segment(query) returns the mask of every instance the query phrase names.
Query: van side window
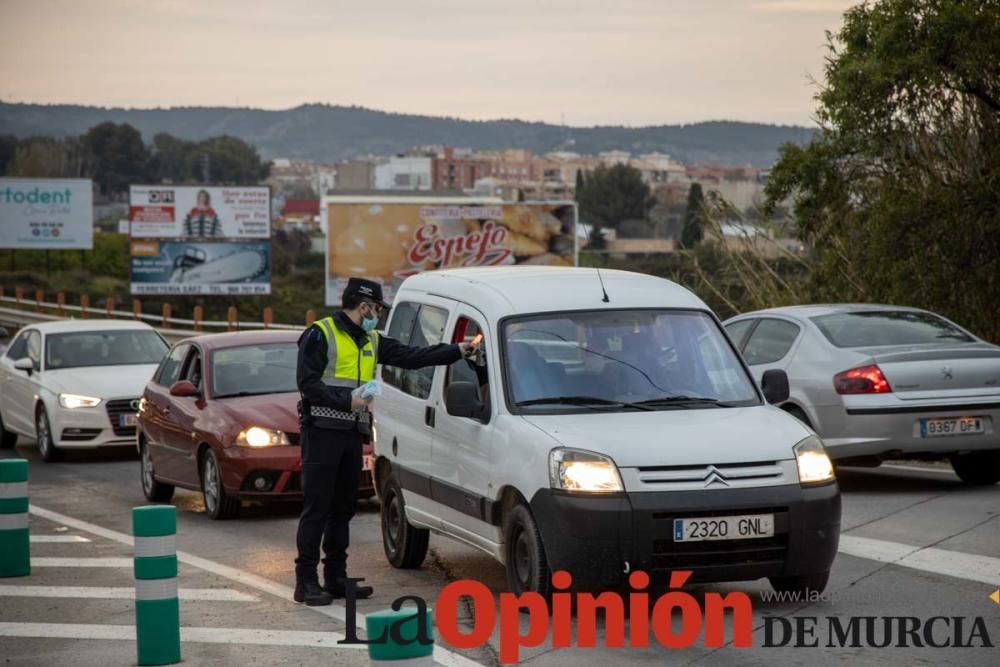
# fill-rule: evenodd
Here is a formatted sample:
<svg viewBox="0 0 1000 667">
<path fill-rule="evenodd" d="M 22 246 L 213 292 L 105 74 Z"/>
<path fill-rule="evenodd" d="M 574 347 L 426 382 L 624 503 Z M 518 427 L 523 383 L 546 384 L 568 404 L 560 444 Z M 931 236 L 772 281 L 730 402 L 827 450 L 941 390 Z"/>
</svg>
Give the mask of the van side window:
<svg viewBox="0 0 1000 667">
<path fill-rule="evenodd" d="M 487 362 L 485 354 L 486 344 L 485 336 L 486 332 L 473 320 L 463 317 L 458 320 L 451 339 L 452 343 L 470 342 L 480 334 L 484 336 L 480 348 L 481 352 L 472 358 L 459 360 L 448 367 L 445 383 L 445 391 L 452 382 L 468 382 L 474 384 L 479 390 L 480 401 L 489 406 L 489 383 Z M 487 415 L 483 421 L 488 422 L 490 417 Z"/>
<path fill-rule="evenodd" d="M 800 329 L 796 324 L 782 320 L 766 318 L 760 320 L 759 324 L 750 336 L 744 348 L 744 356 L 748 365 L 757 365 L 777 362 L 787 354 L 798 336 Z"/>
<path fill-rule="evenodd" d="M 440 343 L 444 337 L 444 328 L 448 318 L 448 312 L 441 308 L 425 305 L 402 303 L 393 315 L 387 335 L 404 344 L 417 347 L 430 346 Z M 406 370 L 383 367 L 383 381 L 417 398 L 426 399 L 430 394 L 435 366 L 414 370 Z"/>
</svg>

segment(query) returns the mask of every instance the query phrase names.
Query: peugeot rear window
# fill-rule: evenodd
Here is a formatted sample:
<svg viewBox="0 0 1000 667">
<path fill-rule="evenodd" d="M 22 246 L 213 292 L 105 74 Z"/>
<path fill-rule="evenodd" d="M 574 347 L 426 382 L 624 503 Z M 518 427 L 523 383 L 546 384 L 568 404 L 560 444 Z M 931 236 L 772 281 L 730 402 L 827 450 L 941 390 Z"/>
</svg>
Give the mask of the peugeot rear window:
<svg viewBox="0 0 1000 667">
<path fill-rule="evenodd" d="M 948 342 L 973 342 L 972 337 L 939 316 L 926 312 L 904 311 L 862 311 L 832 314 L 811 318 L 826 338 L 834 345 L 841 348 L 929 344 Z"/>
</svg>

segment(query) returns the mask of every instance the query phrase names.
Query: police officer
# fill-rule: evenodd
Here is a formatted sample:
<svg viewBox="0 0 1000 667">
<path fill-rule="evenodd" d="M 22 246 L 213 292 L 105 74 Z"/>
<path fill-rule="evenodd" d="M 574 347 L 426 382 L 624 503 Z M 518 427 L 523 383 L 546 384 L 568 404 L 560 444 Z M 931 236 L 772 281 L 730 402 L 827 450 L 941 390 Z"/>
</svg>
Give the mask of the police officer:
<svg viewBox="0 0 1000 667">
<path fill-rule="evenodd" d="M 389 306 L 383 300 L 381 285 L 372 281 L 351 277 L 342 295 L 342 309 L 312 325 L 299 338 L 297 381 L 301 396 L 300 402 L 303 507 L 298 526 L 295 601 L 312 606 L 329 605 L 334 597 L 343 597 L 350 521 L 355 511 L 362 466 L 362 445 L 369 440 L 371 432 L 370 400 L 351 392 L 373 378 L 377 363 L 408 369 L 450 364 L 463 358 L 469 350 L 468 344 L 442 344 L 421 348 L 408 347 L 375 331 L 380 315 Z M 317 572 L 321 542 L 324 555 L 324 585 L 320 588 Z M 369 586 L 357 586 L 357 598 L 369 598 L 374 590 Z"/>
</svg>

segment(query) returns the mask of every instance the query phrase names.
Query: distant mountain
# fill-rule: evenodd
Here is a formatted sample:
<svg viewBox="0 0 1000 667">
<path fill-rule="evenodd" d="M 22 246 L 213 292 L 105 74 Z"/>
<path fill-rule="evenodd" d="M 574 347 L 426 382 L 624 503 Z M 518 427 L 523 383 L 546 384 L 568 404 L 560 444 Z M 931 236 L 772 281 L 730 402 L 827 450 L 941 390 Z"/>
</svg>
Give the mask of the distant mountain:
<svg viewBox="0 0 1000 667">
<path fill-rule="evenodd" d="M 418 145 L 446 145 L 479 149 L 526 148 L 538 153 L 560 150 L 589 153 L 620 149 L 633 153 L 664 152 L 683 162 L 768 166 L 776 159 L 778 145 L 788 142 L 803 143 L 809 141 L 815 130 L 811 128 L 725 121 L 642 127 L 604 126 L 581 128 L 512 120 L 477 121 L 390 113 L 363 108 L 312 104 L 279 111 L 218 107 L 187 107 L 147 109 L 106 108 L 71 105 L 0 104 L 0 134 L 65 136 L 80 134 L 102 121 L 126 122 L 138 128 L 147 140 L 160 131 L 193 141 L 216 135 L 234 135 L 256 146 L 264 158 L 291 157 L 333 162 L 365 154 L 391 155 Z"/>
</svg>

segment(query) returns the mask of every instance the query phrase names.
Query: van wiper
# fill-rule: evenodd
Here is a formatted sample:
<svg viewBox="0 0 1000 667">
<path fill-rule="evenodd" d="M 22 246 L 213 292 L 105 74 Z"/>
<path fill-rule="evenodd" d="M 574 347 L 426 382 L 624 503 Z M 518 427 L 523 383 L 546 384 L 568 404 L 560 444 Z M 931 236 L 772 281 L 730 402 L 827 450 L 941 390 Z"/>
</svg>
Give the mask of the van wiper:
<svg viewBox="0 0 1000 667">
<path fill-rule="evenodd" d="M 640 404 L 618 401 L 590 396 L 554 396 L 550 397 L 539 398 L 516 402 L 515 405 L 519 407 L 546 404 L 555 404 L 588 406 L 627 407 L 643 410 L 652 410 L 653 408 Z"/>
<path fill-rule="evenodd" d="M 734 407 L 731 403 L 724 402 L 719 399 L 706 397 L 695 397 L 683 395 L 671 395 L 652 399 L 648 399 L 637 402 L 636 405 L 645 406 L 679 405 L 688 404 L 703 404 L 714 405 L 720 407 Z"/>
</svg>

